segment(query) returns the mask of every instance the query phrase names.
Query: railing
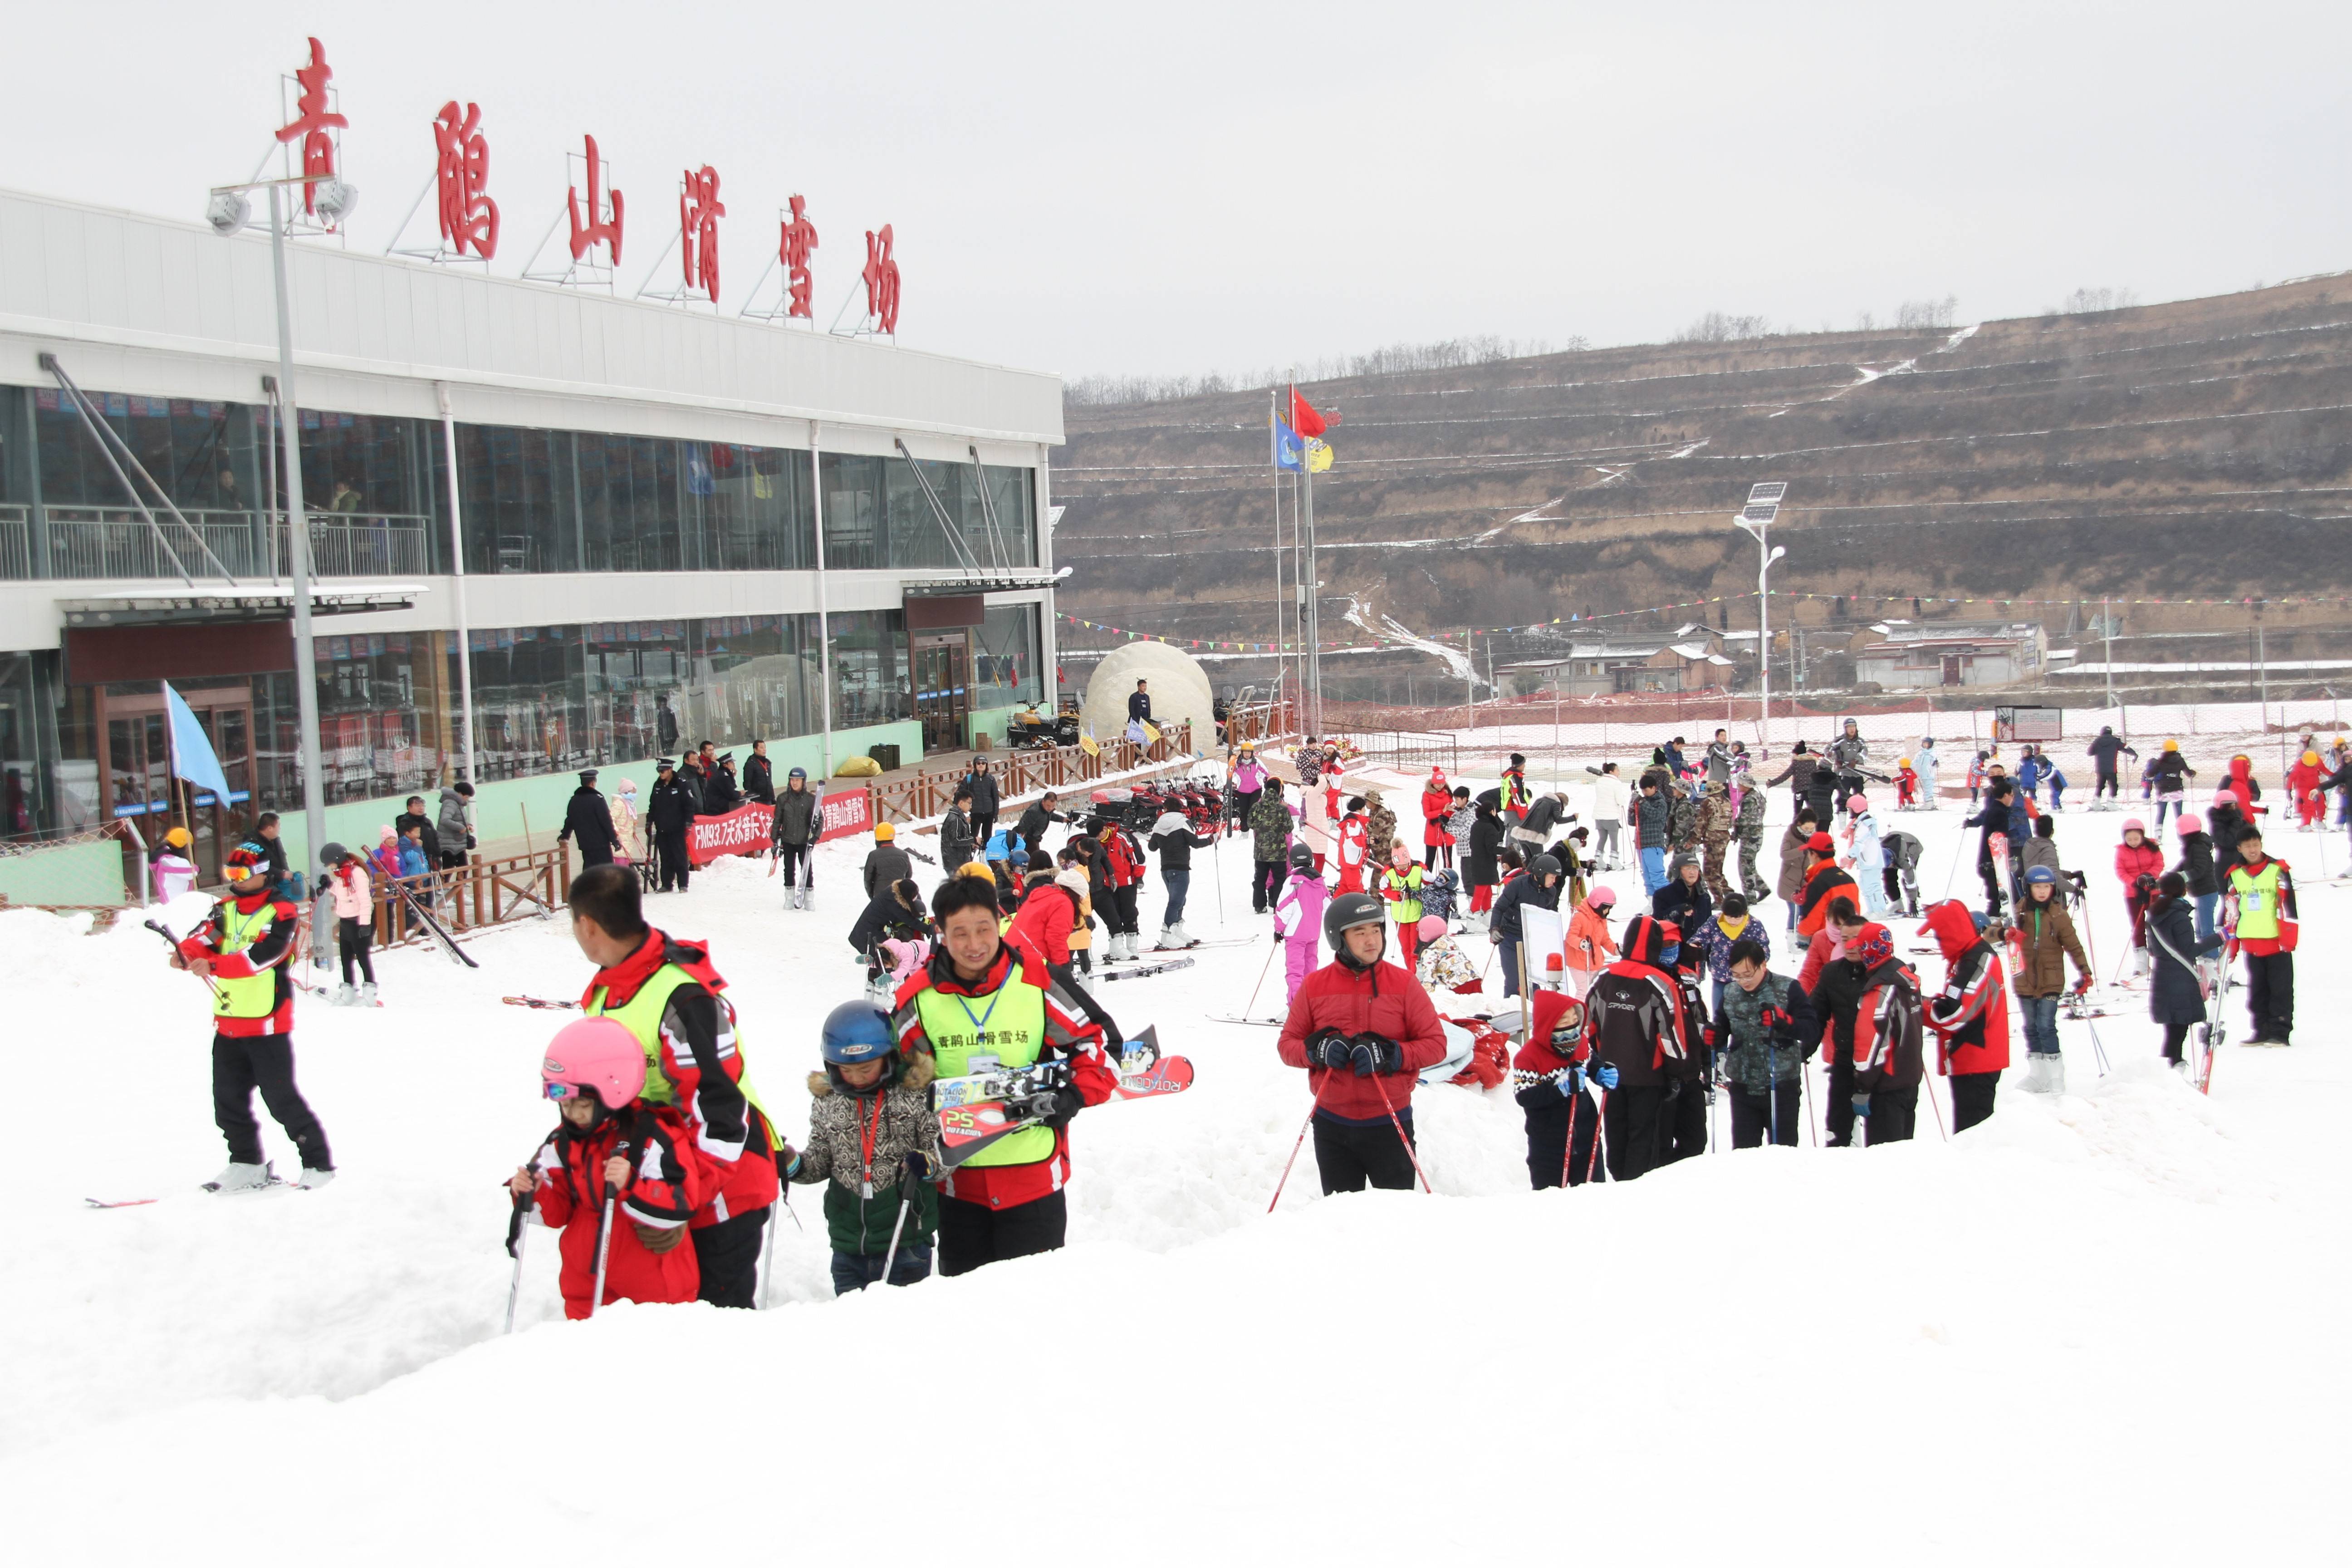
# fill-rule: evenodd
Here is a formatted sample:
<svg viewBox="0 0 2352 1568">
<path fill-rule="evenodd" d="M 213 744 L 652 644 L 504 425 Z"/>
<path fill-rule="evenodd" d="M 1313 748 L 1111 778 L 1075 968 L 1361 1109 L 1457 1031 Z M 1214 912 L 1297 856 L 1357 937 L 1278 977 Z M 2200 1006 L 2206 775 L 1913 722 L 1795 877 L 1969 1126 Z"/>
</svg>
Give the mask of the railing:
<svg viewBox="0 0 2352 1568">
<path fill-rule="evenodd" d="M 1418 770 L 1423 763 L 1442 766 L 1450 776 L 1459 769 L 1460 744 L 1455 737 L 1441 733 L 1391 730 L 1353 731 L 1361 761 Z"/>
<path fill-rule="evenodd" d="M 31 579 L 28 509 L 22 504 L 0 505 L 0 580 L 27 580 Z"/>
<path fill-rule="evenodd" d="M 134 509 L 58 506 L 46 508 L 49 577 L 58 579 L 173 579 L 184 570 L 199 580 L 216 575 L 205 549 L 238 579 L 283 579 L 290 574 L 288 529 L 273 519 L 263 547 L 260 514 L 239 510 L 199 510 L 184 512 L 188 525 L 159 510 L 153 529 Z M 430 570 L 429 519 L 396 514 L 326 513 L 310 515 L 310 571 L 321 578 L 421 574 Z M 20 547 L 24 571 L 16 570 L 6 552 L 9 535 L 0 519 L 0 576 L 29 577 L 30 547 Z M 15 508 L 20 532 L 24 508 Z"/>
<path fill-rule="evenodd" d="M 1079 746 L 1024 748 L 1004 753 L 998 774 L 1002 814 L 1028 796 L 1096 782 L 1108 775 L 1189 758 L 1192 752 L 1190 725 L 1177 723 L 1160 731 L 1160 740 L 1142 746 L 1122 739 L 1103 742 L 1092 755 Z M 970 770 L 966 763 L 879 781 L 869 788 L 876 797 L 877 821 L 902 822 L 940 816 L 951 805 L 957 783 Z"/>
<path fill-rule="evenodd" d="M 431 941 L 430 934 L 415 917 L 408 900 L 395 896 L 394 887 L 406 890 L 453 935 L 530 917 L 547 917 L 563 905 L 571 879 L 568 846 L 497 859 L 475 859 L 466 866 L 398 879 L 397 884 L 376 879 L 373 924 L 377 945 L 390 947 Z"/>
<path fill-rule="evenodd" d="M 1224 739 L 1227 746 L 1237 746 L 1244 742 L 1258 744 L 1300 733 L 1297 706 L 1291 700 L 1230 708 L 1224 722 Z"/>
</svg>

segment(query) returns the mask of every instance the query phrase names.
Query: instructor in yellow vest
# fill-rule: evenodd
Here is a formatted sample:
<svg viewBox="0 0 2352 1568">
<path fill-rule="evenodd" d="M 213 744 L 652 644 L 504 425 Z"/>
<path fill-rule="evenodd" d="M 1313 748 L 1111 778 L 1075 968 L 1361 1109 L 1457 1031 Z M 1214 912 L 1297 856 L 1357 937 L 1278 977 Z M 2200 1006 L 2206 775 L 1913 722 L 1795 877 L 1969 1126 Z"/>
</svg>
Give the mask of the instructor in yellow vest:
<svg viewBox="0 0 2352 1568">
<path fill-rule="evenodd" d="M 288 960 L 295 946 L 299 920 L 295 905 L 273 895 L 268 846 L 250 838 L 228 853 L 223 862 L 232 893 L 196 932 L 178 943 L 171 963 L 210 982 L 215 1026 L 211 1053 L 215 1120 L 229 1146 L 230 1164 L 206 1189 L 221 1194 L 264 1188 L 275 1179 L 263 1152 L 250 1100 L 257 1088 L 269 1112 L 295 1144 L 301 1164 L 300 1187 L 317 1188 L 332 1180 L 333 1165 L 323 1129 L 296 1086 L 292 1054 L 293 992 Z"/>
<path fill-rule="evenodd" d="M 2229 869 L 2225 881 L 2224 922 L 2232 939 L 2231 951 L 2245 954 L 2251 1032 L 2249 1046 L 2289 1046 L 2294 1022 L 2294 953 L 2299 936 L 2298 904 L 2288 864 L 2265 854 L 2260 829 L 2250 823 L 2239 829 L 2236 846 L 2239 862 Z"/>
<path fill-rule="evenodd" d="M 646 1104 L 675 1106 L 691 1128 L 697 1150 L 711 1168 L 713 1194 L 691 1217 L 689 1230 L 700 1273 L 698 1300 L 718 1307 L 752 1309 L 764 1229 L 779 1193 L 779 1166 L 790 1166 L 793 1152 L 774 1132 L 750 1079 L 741 1049 L 735 1010 L 704 943 L 673 938 L 644 920 L 639 879 L 630 868 L 610 863 L 589 868 L 572 881 L 568 896 L 575 944 L 598 968 L 581 998 L 587 1016 L 611 1016 L 629 1028 L 646 1055 Z"/>
<path fill-rule="evenodd" d="M 958 875 L 940 886 L 931 901 L 941 936 L 930 962 L 899 989 L 891 1023 L 900 1050 L 909 1062 L 929 1055 L 942 1079 L 997 1068 L 1020 1069 L 1056 1058 L 1068 1063 L 1068 1078 L 1043 1121 L 993 1142 L 950 1173 L 940 1186 L 939 1255 L 941 1275 L 959 1275 L 994 1261 L 1056 1249 L 1065 1242 L 1070 1160 L 1067 1124 L 1078 1110 L 1107 1100 L 1116 1086 L 1100 1028 L 1051 978 L 1044 954 L 1001 939 L 994 883 Z"/>
</svg>

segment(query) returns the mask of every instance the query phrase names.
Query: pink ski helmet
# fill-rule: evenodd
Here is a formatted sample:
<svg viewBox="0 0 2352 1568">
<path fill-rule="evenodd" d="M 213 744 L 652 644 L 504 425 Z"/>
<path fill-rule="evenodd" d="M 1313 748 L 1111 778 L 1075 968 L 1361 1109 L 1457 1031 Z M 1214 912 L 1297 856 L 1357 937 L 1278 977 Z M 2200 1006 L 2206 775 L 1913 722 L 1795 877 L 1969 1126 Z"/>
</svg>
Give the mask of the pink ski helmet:
<svg viewBox="0 0 2352 1568">
<path fill-rule="evenodd" d="M 1612 908 L 1617 901 L 1617 896 L 1612 888 L 1605 884 L 1595 884 L 1588 893 L 1586 902 L 1597 911 Z"/>
<path fill-rule="evenodd" d="M 609 1016 L 581 1018 L 563 1026 L 549 1043 L 541 1068 L 543 1092 L 548 1100 L 563 1100 L 592 1092 L 608 1110 L 618 1111 L 642 1093 L 647 1073 L 645 1050 L 629 1028 Z"/>
<path fill-rule="evenodd" d="M 2136 817 L 2128 817 L 2122 823 L 2120 831 L 2126 834 L 2137 830 L 2145 837 L 2147 833 L 2146 824 L 2142 819 Z"/>
<path fill-rule="evenodd" d="M 2213 805 L 2236 805 L 2239 798 L 2233 790 L 2222 789 L 2216 792 L 2213 797 Z"/>
<path fill-rule="evenodd" d="M 2177 832 L 2183 835 L 2203 831 L 2204 824 L 2201 816 L 2196 814 L 2184 812 L 2179 815 L 2177 821 Z"/>
<path fill-rule="evenodd" d="M 1422 916 L 1415 929 L 1419 942 L 1425 944 L 1433 942 L 1446 934 L 1446 924 L 1444 919 L 1434 914 Z"/>
</svg>

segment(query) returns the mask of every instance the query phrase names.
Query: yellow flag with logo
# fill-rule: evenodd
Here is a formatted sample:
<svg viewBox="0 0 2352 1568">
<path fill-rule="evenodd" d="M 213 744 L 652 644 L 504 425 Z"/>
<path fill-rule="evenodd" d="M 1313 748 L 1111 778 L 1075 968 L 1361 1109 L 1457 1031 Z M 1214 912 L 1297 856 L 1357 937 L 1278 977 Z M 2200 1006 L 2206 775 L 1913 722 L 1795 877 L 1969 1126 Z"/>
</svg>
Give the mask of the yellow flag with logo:
<svg viewBox="0 0 2352 1568">
<path fill-rule="evenodd" d="M 1328 470 L 1332 466 L 1335 455 L 1328 444 L 1318 439 L 1309 439 L 1307 443 L 1308 468 L 1311 473 L 1319 473 Z"/>
<path fill-rule="evenodd" d="M 1098 756 L 1100 752 L 1099 743 L 1090 733 L 1082 730 L 1079 740 L 1079 746 L 1085 753 L 1090 756 Z"/>
</svg>

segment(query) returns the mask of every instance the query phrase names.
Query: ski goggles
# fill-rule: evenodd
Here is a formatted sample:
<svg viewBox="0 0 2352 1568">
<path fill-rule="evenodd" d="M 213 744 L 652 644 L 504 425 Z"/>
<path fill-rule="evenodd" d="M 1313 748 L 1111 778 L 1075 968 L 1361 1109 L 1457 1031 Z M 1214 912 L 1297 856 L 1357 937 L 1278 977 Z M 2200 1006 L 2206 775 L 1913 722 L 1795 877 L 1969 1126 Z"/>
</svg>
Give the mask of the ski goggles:
<svg viewBox="0 0 2352 1568">
<path fill-rule="evenodd" d="M 543 1098 L 552 1101 L 564 1101 L 582 1097 L 590 1091 L 583 1086 L 569 1082 L 550 1080 L 543 1083 Z"/>
</svg>

